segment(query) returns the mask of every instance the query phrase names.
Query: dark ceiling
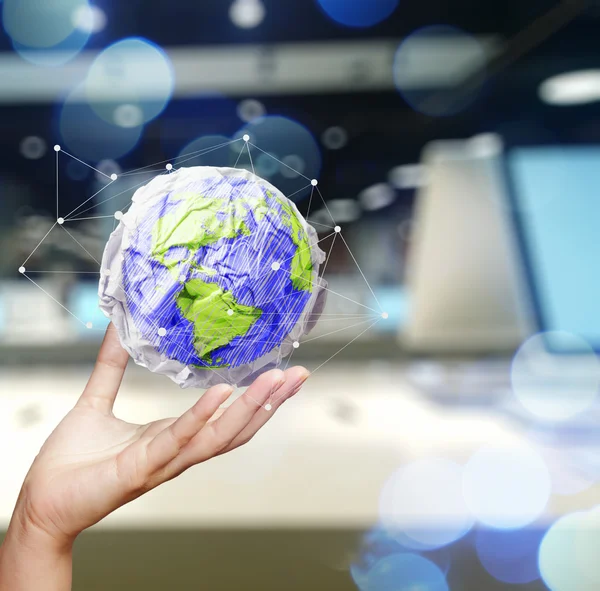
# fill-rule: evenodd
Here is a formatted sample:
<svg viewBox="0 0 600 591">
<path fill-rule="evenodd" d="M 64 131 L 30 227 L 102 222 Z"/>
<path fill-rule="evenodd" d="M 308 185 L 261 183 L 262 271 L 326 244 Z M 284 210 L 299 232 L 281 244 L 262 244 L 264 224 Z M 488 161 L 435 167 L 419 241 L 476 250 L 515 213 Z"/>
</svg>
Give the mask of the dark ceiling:
<svg viewBox="0 0 600 591">
<path fill-rule="evenodd" d="M 326 194 L 338 197 L 353 197 L 371 183 L 384 181 L 391 166 L 417 161 L 424 143 L 435 138 L 467 137 L 480 132 L 514 130 L 527 137 L 551 137 L 563 141 L 600 142 L 599 106 L 593 105 L 571 109 L 544 106 L 537 97 L 537 87 L 544 78 L 557 72 L 600 65 L 600 4 L 596 2 L 536 0 L 504 0 L 500 3 L 469 0 L 402 0 L 396 12 L 384 22 L 363 31 L 333 24 L 312 0 L 264 0 L 267 9 L 265 21 L 256 29 L 242 30 L 232 26 L 228 16 L 229 3 L 223 0 L 115 1 L 97 2 L 106 11 L 109 23 L 105 31 L 95 36 L 89 47 L 102 47 L 125 36 L 143 36 L 162 46 L 222 44 L 271 43 L 333 39 L 400 38 L 421 27 L 433 24 L 451 24 L 474 34 L 499 34 L 504 41 L 503 51 L 487 70 L 484 83 L 469 107 L 452 117 L 433 118 L 414 112 L 397 92 L 261 97 L 269 113 L 289 115 L 306 125 L 317 138 L 328 126 L 341 125 L 349 131 L 350 141 L 346 148 L 333 152 L 324 151 L 322 179 Z M 56 106 L 4 106 L 0 108 L 3 177 L 14 177 L 34 188 L 39 208 L 54 191 L 53 171 L 45 159 L 34 162 L 22 159 L 17 149 L 22 136 L 39 135 L 54 143 Z M 164 136 L 183 145 L 192 136 L 207 133 L 232 134 L 240 124 L 233 111 L 217 116 L 199 99 L 173 100 L 162 115 L 146 127 L 141 144 L 120 163 L 127 169 L 166 158 Z M 81 187 L 64 187 L 68 199 L 77 204 Z M 5 34 L 1 42 L 7 51 L 11 47 Z"/>
</svg>

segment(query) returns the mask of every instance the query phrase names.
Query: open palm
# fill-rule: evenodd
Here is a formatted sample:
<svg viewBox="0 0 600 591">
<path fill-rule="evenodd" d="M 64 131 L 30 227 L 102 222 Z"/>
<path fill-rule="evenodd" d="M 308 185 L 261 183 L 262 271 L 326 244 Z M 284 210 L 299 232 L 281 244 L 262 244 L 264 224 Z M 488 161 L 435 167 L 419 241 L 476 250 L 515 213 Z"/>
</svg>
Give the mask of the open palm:
<svg viewBox="0 0 600 591">
<path fill-rule="evenodd" d="M 286 371 L 272 370 L 260 376 L 239 399 L 224 411 L 219 408 L 229 397 L 233 390 L 228 384 L 211 387 L 195 405 L 178 418 L 167 418 L 144 425 L 128 423 L 115 417 L 112 410 L 129 357 L 120 344 L 113 325 L 108 328 L 93 373 L 81 397 L 43 445 L 26 478 L 18 504 L 30 521 L 52 537 L 68 540 L 124 504 L 180 474 L 190 467 L 246 443 L 269 419 L 280 405 L 298 391 L 309 375 L 306 369 L 297 366 Z M 270 411 L 263 408 L 268 400 L 271 405 Z"/>
</svg>

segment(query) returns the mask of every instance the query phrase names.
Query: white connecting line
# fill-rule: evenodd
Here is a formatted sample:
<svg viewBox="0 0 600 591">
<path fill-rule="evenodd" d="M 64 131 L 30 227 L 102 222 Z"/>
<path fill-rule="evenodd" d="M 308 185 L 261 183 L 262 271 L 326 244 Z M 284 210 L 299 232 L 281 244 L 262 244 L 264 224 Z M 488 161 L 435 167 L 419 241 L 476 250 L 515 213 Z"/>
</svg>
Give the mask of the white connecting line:
<svg viewBox="0 0 600 591">
<path fill-rule="evenodd" d="M 317 179 L 311 179 L 253 143 L 247 134 L 237 139 L 221 143 L 215 146 L 183 154 L 172 160 L 165 160 L 122 173 L 109 175 L 65 151 L 58 144 L 54 148 L 56 155 L 56 220 L 17 271 L 83 325 L 89 329 L 93 329 L 93 324 L 80 318 L 56 299 L 28 275 L 28 273 L 80 273 L 76 271 L 27 270 L 25 266 L 57 225 L 97 264 L 102 265 L 64 225 L 68 222 L 109 218 L 115 218 L 115 225 L 122 218 L 123 212 L 117 212 L 113 215 L 101 215 L 81 216 L 98 206 L 129 192 L 148 182 L 147 177 L 141 182 L 82 210 L 81 208 L 122 177 L 164 173 L 170 174 L 175 170 L 173 162 L 179 166 L 185 162 L 242 141 L 242 146 L 233 167 L 236 168 L 245 150 L 254 174 L 255 169 L 250 147 L 254 148 L 292 171 L 299 177 L 310 182 L 288 196 L 288 198 L 311 187 L 308 205 L 307 218 L 313 203 L 313 198 L 318 195 L 332 222 L 332 226 L 315 222 L 316 225 L 324 227 L 334 231 L 318 241 L 333 237 L 320 276 L 325 274 L 338 235 L 349 254 L 379 310 L 373 308 L 328 288 L 323 287 L 327 292 L 352 303 L 364 309 L 363 313 L 354 311 L 345 313 L 323 313 L 321 322 L 344 320 L 356 323 L 294 343 L 283 370 L 287 368 L 295 351 L 300 345 L 370 323 L 367 327 L 311 372 L 316 372 L 383 319 L 387 319 L 388 315 L 383 309 L 373 290 L 341 231 L 341 227 L 337 225 L 318 186 Z M 64 155 L 81 163 L 109 180 L 107 184 L 66 215 L 60 216 L 59 155 Z M 159 331 L 165 331 L 161 336 L 183 352 L 177 340 L 178 336 L 189 333 L 174 326 L 168 330 L 154 326 Z M 272 315 L 282 319 L 293 318 L 296 314 L 290 311 L 294 301 L 290 294 L 282 298 L 289 298 L 284 312 Z M 157 311 L 145 302 L 140 302 L 140 311 L 152 326 L 156 324 L 151 321 L 150 313 Z M 286 261 L 281 261 L 279 265 L 267 272 L 286 272 L 282 266 Z M 265 410 L 270 410 L 279 398 L 267 402 L 264 406 Z M 272 343 L 275 347 L 281 343 L 273 341 L 256 340 L 255 343 Z M 230 382 L 215 369 L 210 367 L 225 383 Z M 311 285 L 320 280 L 314 273 Z M 149 313 L 147 318 L 143 311 L 145 303 Z M 289 271 L 290 278 L 301 277 Z M 91 271 L 81 273 L 100 274 L 100 271 Z M 279 321 L 265 326 L 280 326 Z M 157 170 L 153 167 L 165 164 L 164 168 Z M 205 332 L 209 334 L 216 329 L 207 328 Z M 123 209 L 132 205 L 130 201 Z M 126 295 L 126 289 L 121 285 Z M 263 306 L 269 302 L 262 302 Z"/>
</svg>

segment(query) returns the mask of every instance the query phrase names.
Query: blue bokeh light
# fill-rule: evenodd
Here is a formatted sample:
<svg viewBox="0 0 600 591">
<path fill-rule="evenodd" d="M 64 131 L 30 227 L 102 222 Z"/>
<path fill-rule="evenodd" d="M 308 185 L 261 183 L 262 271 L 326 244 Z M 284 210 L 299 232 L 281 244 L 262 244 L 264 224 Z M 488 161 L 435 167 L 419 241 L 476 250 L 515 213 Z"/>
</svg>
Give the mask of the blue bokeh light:
<svg viewBox="0 0 600 591">
<path fill-rule="evenodd" d="M 439 117 L 454 115 L 465 109 L 475 100 L 485 79 L 486 53 L 481 43 L 473 36 L 458 28 L 444 25 L 435 25 L 416 30 L 404 40 L 397 49 L 393 66 L 394 81 L 398 91 L 412 109 L 430 116 Z M 464 89 L 461 85 L 468 79 L 469 87 Z"/>
<path fill-rule="evenodd" d="M 480 561 L 487 572 L 499 581 L 512 584 L 522 584 L 532 582 L 540 577 L 538 565 L 538 552 L 545 530 L 540 528 L 529 527 L 525 529 L 508 530 L 484 529 L 478 530 L 475 539 L 475 547 Z"/>
<path fill-rule="evenodd" d="M 293 195 L 291 200 L 296 201 L 309 195 L 311 190 L 310 179 L 317 178 L 321 169 L 321 154 L 319 146 L 312 133 L 304 126 L 293 119 L 281 116 L 264 116 L 256 119 L 244 126 L 234 135 L 234 139 L 242 138 L 247 133 L 250 137 L 249 145 L 252 157 L 252 164 L 247 151 L 242 142 L 232 144 L 231 149 L 237 159 L 239 155 L 238 167 L 251 169 L 253 164 L 256 171 L 257 160 L 261 154 L 265 153 L 275 155 L 277 159 L 285 163 L 301 162 L 302 176 L 296 174 L 290 175 L 291 170 L 279 162 L 274 161 L 278 166 L 278 170 L 267 179 L 286 195 Z M 263 168 L 268 165 L 263 159 L 260 164 Z"/>
<path fill-rule="evenodd" d="M 368 577 L 369 572 L 383 557 L 405 553 L 415 554 L 416 549 L 426 550 L 426 548 L 417 548 L 418 544 L 400 532 L 391 532 L 378 525 L 364 535 L 357 557 L 350 566 L 350 574 L 354 581 L 361 591 L 365 591 L 368 587 L 369 582 Z M 443 548 L 424 552 L 425 557 L 437 566 L 444 575 L 448 574 L 451 564 L 451 558 L 449 548 Z"/>
<path fill-rule="evenodd" d="M 85 93 L 80 85 L 72 91 L 62 105 L 58 122 L 59 132 L 66 150 L 82 160 L 94 162 L 109 158 L 120 158 L 135 148 L 143 134 L 143 126 L 126 128 L 114 126 L 99 118 L 95 112 L 86 101 Z"/>
<path fill-rule="evenodd" d="M 38 66 L 55 67 L 64 65 L 78 55 L 86 45 L 90 37 L 90 33 L 75 29 L 67 38 L 58 43 L 50 49 L 44 48 L 38 48 L 24 45 L 15 40 L 12 43 L 14 50 L 24 59 Z"/>
<path fill-rule="evenodd" d="M 378 561 L 371 569 L 366 576 L 367 590 L 372 591 L 412 591 L 416 588 L 420 591 L 449 591 L 446 579 L 443 573 L 433 562 L 415 553 L 401 553 L 387 556 Z"/>
<path fill-rule="evenodd" d="M 90 176 L 91 169 L 83 164 L 75 160 L 70 159 L 66 167 L 66 171 L 68 176 L 71 180 L 78 181 L 82 181 L 86 179 Z"/>
<path fill-rule="evenodd" d="M 551 482 L 549 472 L 542 458 L 531 448 L 524 446 L 501 448 L 484 446 L 472 455 L 465 467 L 463 485 L 465 500 L 470 509 L 480 522 L 490 527 L 501 529 L 521 528 L 535 521 L 543 512 L 548 502 L 551 490 Z"/>
<path fill-rule="evenodd" d="M 463 491 L 463 468 L 454 462 L 439 458 L 427 458 L 404 466 L 391 475 L 382 489 L 379 506 L 380 520 L 386 529 L 404 534 L 416 549 L 431 549 L 441 547 L 454 542 L 462 537 L 472 528 L 474 520 L 465 502 Z"/>
<path fill-rule="evenodd" d="M 386 19 L 395 11 L 399 4 L 399 0 L 317 0 L 320 6 L 327 16 L 337 23 L 350 27 L 370 27 Z"/>
<path fill-rule="evenodd" d="M 280 169 L 280 165 L 277 161 L 277 156 L 274 154 L 265 154 L 261 153 L 257 158 L 255 164 L 255 168 L 257 175 L 263 178 L 268 179 L 272 178 Z"/>
<path fill-rule="evenodd" d="M 99 54 L 92 64 L 84 84 L 86 96 L 90 104 L 99 117 L 112 124 L 118 125 L 118 108 L 124 105 L 137 106 L 141 113 L 142 123 L 146 123 L 157 117 L 164 109 L 172 97 L 175 79 L 173 68 L 170 59 L 160 47 L 144 38 L 126 38 L 109 46 Z"/>
<path fill-rule="evenodd" d="M 52 48 L 65 41 L 76 29 L 75 13 L 79 10 L 89 7 L 88 0 L 5 0 L 2 7 L 3 24 L 7 33 L 16 44 L 33 49 L 38 48 Z"/>
<path fill-rule="evenodd" d="M 225 167 L 234 164 L 230 161 L 232 155 L 228 147 L 230 145 L 231 139 L 223 135 L 208 135 L 196 139 L 185 146 L 173 162 L 175 167 L 185 167 L 204 166 Z"/>
</svg>

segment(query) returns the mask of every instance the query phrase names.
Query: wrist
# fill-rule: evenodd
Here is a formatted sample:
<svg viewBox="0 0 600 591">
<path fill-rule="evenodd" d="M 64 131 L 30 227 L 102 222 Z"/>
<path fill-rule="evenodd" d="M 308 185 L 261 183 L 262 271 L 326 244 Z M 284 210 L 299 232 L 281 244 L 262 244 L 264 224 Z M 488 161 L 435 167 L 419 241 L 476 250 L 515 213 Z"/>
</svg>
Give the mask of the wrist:
<svg viewBox="0 0 600 591">
<path fill-rule="evenodd" d="M 16 509 L 0 549 L 0 591 L 66 591 L 71 589 L 72 546 L 74 540 L 58 539 L 39 528 Z"/>
<path fill-rule="evenodd" d="M 71 538 L 63 535 L 54 535 L 38 525 L 17 505 L 12 517 L 7 533 L 6 537 L 24 547 L 38 549 L 55 554 L 69 553 L 71 550 L 76 537 Z"/>
</svg>

